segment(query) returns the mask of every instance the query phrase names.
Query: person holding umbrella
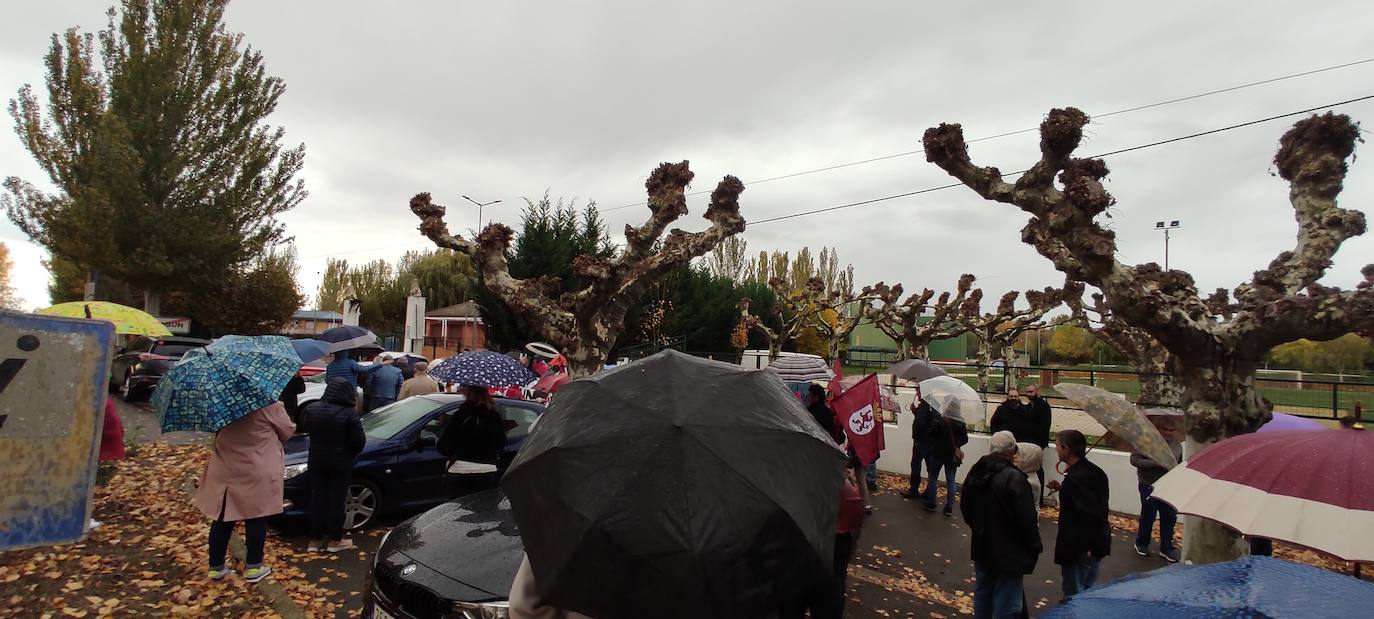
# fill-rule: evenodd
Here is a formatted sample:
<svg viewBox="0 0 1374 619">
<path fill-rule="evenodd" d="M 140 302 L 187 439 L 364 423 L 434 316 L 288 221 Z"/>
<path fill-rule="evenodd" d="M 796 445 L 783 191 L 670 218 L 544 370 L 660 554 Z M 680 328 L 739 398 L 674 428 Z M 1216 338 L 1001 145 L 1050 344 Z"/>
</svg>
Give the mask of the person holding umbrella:
<svg viewBox="0 0 1374 619">
<path fill-rule="evenodd" d="M 932 512 L 936 511 L 937 488 L 940 471 L 944 470 L 947 494 L 943 510 L 944 515 L 951 517 L 955 501 L 956 489 L 955 481 L 957 470 L 963 460 L 962 446 L 968 443 L 967 429 L 963 422 L 943 416 L 935 416 L 931 423 L 929 434 L 931 438 L 928 470 L 930 476 L 923 499 L 925 509 Z"/>
<path fill-rule="evenodd" d="M 268 517 L 282 512 L 284 453 L 281 444 L 293 436 L 295 428 L 280 402 L 274 402 L 226 426 L 215 434 L 212 454 L 201 477 L 194 501 L 195 506 L 212 521 L 209 530 L 209 579 L 220 580 L 232 573 L 224 561 L 229 539 L 237 522 L 244 522 L 246 550 L 244 579 L 254 583 L 262 580 L 273 571 L 263 563 Z"/>
<path fill-rule="evenodd" d="M 1130 457 L 1130 463 L 1137 469 L 1138 485 L 1141 501 L 1141 509 L 1138 521 L 1137 533 L 1133 545 L 1135 552 L 1141 556 L 1148 556 L 1156 516 L 1158 516 L 1160 535 L 1160 546 L 1159 555 L 1170 563 L 1177 563 L 1180 559 L 1179 554 L 1174 545 L 1173 535 L 1178 513 L 1173 507 L 1152 496 L 1155 484 L 1169 470 L 1143 453 L 1134 450 Z M 1176 428 L 1173 423 L 1162 422 L 1157 425 L 1178 462 L 1183 462 L 1182 445 L 1176 434 Z"/>
<path fill-rule="evenodd" d="M 925 464 L 927 479 L 926 491 L 928 492 L 937 482 L 938 476 L 932 457 L 934 436 L 932 430 L 937 413 L 922 399 L 920 385 L 915 386 L 915 399 L 909 408 L 914 415 L 912 431 L 913 446 L 909 487 L 903 496 L 914 499 L 925 494 L 917 491 L 921 481 L 921 466 Z"/>
<path fill-rule="evenodd" d="M 465 400 L 444 425 L 437 440 L 437 449 L 450 461 L 448 481 L 451 497 L 458 497 L 494 487 L 504 463 L 500 460 L 506 439 L 507 427 L 486 387 L 464 384 L 460 389 Z"/>
<path fill-rule="evenodd" d="M 1111 536 L 1109 520 L 1109 483 L 1105 471 L 1086 459 L 1087 441 L 1083 434 L 1076 430 L 1063 430 L 1057 435 L 1056 444 L 1059 459 L 1067 465 L 1063 482 L 1052 480 L 1047 484 L 1050 489 L 1060 491 L 1060 518 L 1055 550 L 1055 563 L 1060 565 L 1063 578 L 1062 587 L 1066 599 L 1093 586 L 1096 581 L 1101 560 L 1110 554 Z"/>
<path fill-rule="evenodd" d="M 395 402 L 401 387 L 405 379 L 402 370 L 395 365 L 395 360 L 391 355 L 383 354 L 378 358 L 378 362 L 366 369 L 371 374 L 369 396 L 367 411 L 375 410 Z"/>
</svg>

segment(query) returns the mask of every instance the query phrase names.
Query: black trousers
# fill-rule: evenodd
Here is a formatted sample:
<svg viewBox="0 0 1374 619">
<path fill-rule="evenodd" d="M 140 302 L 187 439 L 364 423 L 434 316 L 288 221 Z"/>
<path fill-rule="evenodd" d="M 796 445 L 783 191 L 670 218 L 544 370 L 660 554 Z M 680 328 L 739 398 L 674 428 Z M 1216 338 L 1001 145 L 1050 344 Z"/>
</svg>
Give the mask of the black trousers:
<svg viewBox="0 0 1374 619">
<path fill-rule="evenodd" d="M 853 533 L 840 533 L 835 536 L 832 576 L 828 581 L 820 583 L 808 590 L 799 598 L 783 605 L 778 614 L 779 619 L 802 619 L 809 609 L 811 619 L 841 619 L 843 615 L 847 578 L 847 569 L 854 551 L 855 541 Z"/>
<path fill-rule="evenodd" d="M 350 478 L 349 470 L 335 471 L 310 469 L 312 484 L 311 500 L 309 508 L 309 539 L 342 541 L 347 489 Z"/>
</svg>

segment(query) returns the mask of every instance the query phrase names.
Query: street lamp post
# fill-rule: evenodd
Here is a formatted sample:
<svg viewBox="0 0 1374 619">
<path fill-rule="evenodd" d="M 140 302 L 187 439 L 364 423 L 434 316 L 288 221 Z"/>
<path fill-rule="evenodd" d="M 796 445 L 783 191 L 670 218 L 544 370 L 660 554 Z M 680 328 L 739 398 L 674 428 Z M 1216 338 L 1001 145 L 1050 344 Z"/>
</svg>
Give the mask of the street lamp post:
<svg viewBox="0 0 1374 619">
<path fill-rule="evenodd" d="M 1163 231 L 1165 241 L 1164 270 L 1169 271 L 1169 242 L 1171 230 L 1181 228 L 1180 220 L 1171 220 L 1169 221 L 1157 221 L 1154 229 Z"/>
<path fill-rule="evenodd" d="M 465 195 L 461 196 L 477 206 L 479 210 L 479 220 L 478 222 L 477 233 L 480 234 L 482 229 L 482 211 L 483 207 L 499 203 L 503 200 L 500 199 L 484 203 L 479 202 Z"/>
</svg>

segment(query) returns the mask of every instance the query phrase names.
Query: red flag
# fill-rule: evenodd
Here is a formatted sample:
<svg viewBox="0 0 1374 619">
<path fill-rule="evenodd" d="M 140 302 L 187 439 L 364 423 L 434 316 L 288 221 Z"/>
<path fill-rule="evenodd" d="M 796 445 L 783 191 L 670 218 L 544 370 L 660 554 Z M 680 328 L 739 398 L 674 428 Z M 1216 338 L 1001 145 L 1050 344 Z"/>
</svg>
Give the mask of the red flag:
<svg viewBox="0 0 1374 619">
<path fill-rule="evenodd" d="M 832 400 L 832 406 L 849 439 L 851 447 L 865 467 L 876 459 L 885 445 L 882 424 L 879 417 L 880 411 L 880 393 L 876 374 L 870 374 Z"/>
<path fill-rule="evenodd" d="M 842 380 L 843 378 L 841 360 L 838 354 L 834 360 L 833 369 L 833 374 L 832 378 L 827 385 L 827 390 L 833 396 L 839 396 L 843 391 Z"/>
</svg>

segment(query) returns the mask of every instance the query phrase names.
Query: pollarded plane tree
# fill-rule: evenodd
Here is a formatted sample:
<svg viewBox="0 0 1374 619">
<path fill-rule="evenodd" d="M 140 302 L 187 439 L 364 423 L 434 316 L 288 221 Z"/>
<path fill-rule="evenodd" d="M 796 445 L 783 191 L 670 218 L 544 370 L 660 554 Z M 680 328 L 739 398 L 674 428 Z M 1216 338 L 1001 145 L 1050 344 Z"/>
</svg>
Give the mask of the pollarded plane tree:
<svg viewBox="0 0 1374 619">
<path fill-rule="evenodd" d="M 1048 287 L 1040 291 L 1028 290 L 1025 295 L 1029 306 L 1022 309 L 1016 308 L 1016 302 L 1021 294 L 1016 291 L 1007 292 L 1001 297 L 995 310 L 967 320 L 971 332 L 979 338 L 977 361 L 978 369 L 978 390 L 985 393 L 988 388 L 990 368 L 994 353 L 999 354 L 1004 362 L 1008 380 L 1013 384 L 1019 384 L 1022 370 L 1016 364 L 1015 342 L 1024 334 L 1052 326 L 1042 321 L 1046 314 L 1062 304 L 1063 290 Z"/>
<path fill-rule="evenodd" d="M 874 286 L 866 286 L 856 294 L 852 292 L 852 266 L 848 272 L 849 288 L 833 288 L 817 305 L 819 310 L 812 313 L 810 326 L 816 330 L 827 343 L 828 349 L 828 358 L 832 362 L 840 356 L 852 333 L 865 319 L 864 308 L 870 305 L 878 296 L 877 287 L 884 285 L 880 282 Z M 840 279 L 845 282 L 843 274 Z"/>
<path fill-rule="evenodd" d="M 573 260 L 573 270 L 582 286 L 566 290 L 558 277 L 544 276 L 519 279 L 510 276 L 506 255 L 515 231 L 501 223 L 486 225 L 475 241 L 452 235 L 444 221 L 445 207 L 434 204 L 429 193 L 418 194 L 409 201 L 411 210 L 421 221 L 420 232 L 439 246 L 471 255 L 484 284 L 516 313 L 523 317 L 538 336 L 565 351 L 572 377 L 587 376 L 599 370 L 624 327 L 626 312 L 654 284 L 674 268 L 709 252 L 717 243 L 745 230 L 745 219 L 740 215 L 738 198 L 745 185 L 732 175 L 723 178 L 712 193 L 704 218 L 712 223 L 706 230 L 689 233 L 676 228 L 669 231 L 668 226 L 688 212 L 684 190 L 694 177 L 687 162 L 660 164 L 645 183 L 651 217 L 641 226 L 626 225 L 626 246 L 614 257 L 580 255 Z"/>
<path fill-rule="evenodd" d="M 976 276 L 965 274 L 960 277 L 954 295 L 947 291 L 931 302 L 936 293 L 927 287 L 919 294 L 912 294 L 902 301 L 903 286 L 899 283 L 889 287 L 881 282 L 873 287 L 875 302 L 861 306 L 867 319 L 897 344 L 899 358 L 929 360 L 929 346 L 932 341 L 957 337 L 969 331 L 970 327 L 968 320 L 976 317 L 982 296 L 982 289 L 971 289 Z"/>
<path fill-rule="evenodd" d="M 1091 294 L 1091 305 L 1082 302 L 1083 285 L 1073 281 L 1065 294 L 1065 301 L 1071 311 L 1072 322 L 1115 350 L 1131 364 L 1138 376 L 1140 388 L 1136 403 L 1142 406 L 1178 406 L 1181 394 L 1181 388 L 1174 374 L 1172 354 L 1144 330 L 1131 326 L 1113 313 L 1100 292 Z"/>
<path fill-rule="evenodd" d="M 1147 333 L 1173 354 L 1190 438 L 1202 443 L 1254 431 L 1271 417 L 1255 387 L 1255 373 L 1272 347 L 1299 338 L 1324 341 L 1349 333 L 1374 334 L 1374 263 L 1361 269 L 1363 280 L 1349 290 L 1319 284 L 1341 243 L 1366 231 L 1365 214 L 1336 205 L 1361 130 L 1348 116 L 1329 113 L 1302 119 L 1281 137 L 1273 162 L 1279 176 L 1289 183 L 1289 199 L 1297 224 L 1296 243 L 1234 289 L 1234 300 L 1200 294 L 1190 273 L 1161 269 L 1155 262 L 1128 266 L 1117 259 L 1114 233 L 1094 220 L 1115 202 L 1102 184 L 1109 172 L 1104 160 L 1072 157 L 1090 117 L 1078 109 L 1052 109 L 1040 127 L 1040 160 L 1013 183 L 1006 182 L 997 168 L 973 165 L 959 124 L 944 124 L 927 130 L 922 138 L 926 157 L 985 199 L 1015 205 L 1032 216 L 1021 237 L 1070 278 L 1098 287 L 1113 315 Z M 1237 554 L 1235 541 L 1217 527 L 1200 526 L 1195 541 L 1185 547 L 1184 558 L 1201 562 L 1222 561 Z"/>
<path fill-rule="evenodd" d="M 791 289 L 787 281 L 775 275 L 767 282 L 775 297 L 771 318 L 771 325 L 761 317 L 749 312 L 752 300 L 746 296 L 736 304 L 741 316 L 740 322 L 746 329 L 756 331 L 763 336 L 768 346 L 770 360 L 777 358 L 785 345 L 798 337 L 802 331 L 814 322 L 814 316 L 822 310 L 819 300 L 825 295 L 825 283 L 821 278 L 812 276 L 802 288 Z"/>
</svg>

